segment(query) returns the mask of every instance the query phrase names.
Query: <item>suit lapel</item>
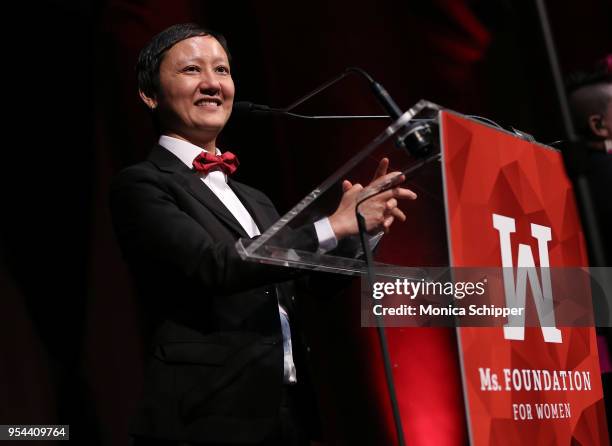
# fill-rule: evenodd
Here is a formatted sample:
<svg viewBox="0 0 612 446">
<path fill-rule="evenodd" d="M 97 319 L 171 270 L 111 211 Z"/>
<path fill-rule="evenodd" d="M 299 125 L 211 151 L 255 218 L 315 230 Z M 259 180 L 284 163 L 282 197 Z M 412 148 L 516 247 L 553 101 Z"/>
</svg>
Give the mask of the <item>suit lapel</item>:
<svg viewBox="0 0 612 446">
<path fill-rule="evenodd" d="M 170 152 L 161 146 L 157 145 L 153 147 L 148 159 L 153 163 L 161 170 L 169 172 L 173 174 L 178 182 L 192 195 L 197 199 L 212 212 L 223 222 L 242 237 L 249 237 L 244 229 L 228 209 L 200 178 L 194 171 L 190 169 L 180 160 Z"/>
<path fill-rule="evenodd" d="M 259 203 L 258 199 L 252 195 L 248 189 L 242 184 L 229 178 L 228 184 L 238 197 L 255 221 L 261 233 L 268 229 L 276 220 L 278 217 L 266 203 Z"/>
</svg>

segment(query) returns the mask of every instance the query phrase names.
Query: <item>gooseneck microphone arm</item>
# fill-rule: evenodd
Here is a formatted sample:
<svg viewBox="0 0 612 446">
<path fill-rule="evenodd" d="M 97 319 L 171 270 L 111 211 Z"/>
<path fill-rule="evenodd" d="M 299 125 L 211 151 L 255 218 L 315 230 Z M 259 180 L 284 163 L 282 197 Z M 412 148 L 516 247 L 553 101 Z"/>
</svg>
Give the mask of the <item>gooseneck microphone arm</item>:
<svg viewBox="0 0 612 446">
<path fill-rule="evenodd" d="M 234 104 L 234 110 L 240 113 L 243 112 L 268 113 L 279 114 L 290 117 L 295 118 L 311 120 L 370 120 L 383 119 L 387 120 L 391 117 L 387 115 L 305 115 L 292 112 L 282 108 L 275 108 L 260 104 L 256 104 L 251 102 L 239 101 Z"/>
<path fill-rule="evenodd" d="M 318 87 L 297 100 L 285 108 L 284 111 L 290 111 L 305 102 L 309 99 L 317 95 L 323 91 L 334 85 L 352 73 L 357 72 L 364 74 L 369 79 L 373 79 L 366 72 L 358 68 L 352 67 L 348 67 L 345 71 L 333 78 L 324 83 Z"/>
<path fill-rule="evenodd" d="M 283 108 L 274 108 L 266 105 L 256 104 L 249 102 L 237 102 L 234 107 L 236 111 L 274 113 L 286 115 L 292 117 L 304 119 L 323 120 L 334 120 L 387 119 L 395 120 L 401 116 L 402 111 L 393 100 L 383 86 L 377 82 L 366 72 L 362 69 L 357 67 L 348 67 L 342 73 L 327 81 L 288 106 Z M 292 112 L 292 110 L 352 74 L 357 74 L 367 81 L 376 97 L 379 102 L 389 115 L 305 115 Z"/>
<path fill-rule="evenodd" d="M 363 69 L 356 67 L 348 67 L 342 73 L 326 82 L 297 100 L 284 109 L 284 111 L 288 112 L 337 83 L 341 80 L 352 74 L 358 74 L 367 81 L 378 100 L 390 117 L 394 120 L 400 117 L 402 113 L 400 109 L 387 92 L 382 85 L 377 82 Z"/>
</svg>

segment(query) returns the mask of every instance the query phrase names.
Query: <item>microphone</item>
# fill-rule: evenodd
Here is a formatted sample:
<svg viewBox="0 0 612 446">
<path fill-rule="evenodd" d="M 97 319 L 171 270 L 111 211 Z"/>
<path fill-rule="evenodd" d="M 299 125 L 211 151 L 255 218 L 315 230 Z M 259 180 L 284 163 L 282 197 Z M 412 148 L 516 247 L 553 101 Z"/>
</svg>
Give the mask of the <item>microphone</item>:
<svg viewBox="0 0 612 446">
<path fill-rule="evenodd" d="M 242 101 L 234 103 L 234 110 L 238 113 L 268 113 L 284 115 L 296 118 L 322 120 L 326 119 L 343 120 L 376 119 L 388 119 L 397 120 L 402 114 L 401 110 L 383 86 L 377 82 L 366 72 L 362 69 L 357 67 L 349 67 L 342 73 L 316 88 L 285 108 L 275 108 L 265 105 Z M 379 104 L 384 108 L 388 115 L 303 115 L 292 112 L 294 108 L 320 93 L 351 74 L 358 74 L 367 81 Z M 417 124 L 401 135 L 395 137 L 396 145 L 409 151 L 413 156 L 420 157 L 428 155 L 433 145 L 434 133 L 430 122 Z"/>
<path fill-rule="evenodd" d="M 240 114 L 253 113 L 267 113 L 283 115 L 295 118 L 321 120 L 327 120 L 376 119 L 388 119 L 391 117 L 387 115 L 306 115 L 294 113 L 280 108 L 273 108 L 267 105 L 253 103 L 246 101 L 239 101 L 234 103 L 233 111 Z"/>
<path fill-rule="evenodd" d="M 234 102 L 233 107 L 233 111 L 240 114 L 244 113 L 257 112 L 275 112 L 276 110 L 266 105 L 251 103 L 253 102 L 241 101 L 237 101 L 239 102 Z"/>
</svg>

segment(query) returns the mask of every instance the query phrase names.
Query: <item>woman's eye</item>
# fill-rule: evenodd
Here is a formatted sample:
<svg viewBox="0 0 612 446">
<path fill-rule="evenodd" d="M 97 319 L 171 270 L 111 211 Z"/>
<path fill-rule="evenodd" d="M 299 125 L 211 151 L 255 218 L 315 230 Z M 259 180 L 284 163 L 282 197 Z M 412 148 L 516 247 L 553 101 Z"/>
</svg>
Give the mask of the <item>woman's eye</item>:
<svg viewBox="0 0 612 446">
<path fill-rule="evenodd" d="M 185 67 L 183 71 L 188 72 L 197 72 L 199 71 L 199 67 L 195 66 L 191 65 L 193 66 L 189 66 Z"/>
<path fill-rule="evenodd" d="M 228 67 L 224 66 L 219 66 L 218 68 L 217 66 L 217 71 L 223 73 L 229 74 L 230 71 Z"/>
</svg>

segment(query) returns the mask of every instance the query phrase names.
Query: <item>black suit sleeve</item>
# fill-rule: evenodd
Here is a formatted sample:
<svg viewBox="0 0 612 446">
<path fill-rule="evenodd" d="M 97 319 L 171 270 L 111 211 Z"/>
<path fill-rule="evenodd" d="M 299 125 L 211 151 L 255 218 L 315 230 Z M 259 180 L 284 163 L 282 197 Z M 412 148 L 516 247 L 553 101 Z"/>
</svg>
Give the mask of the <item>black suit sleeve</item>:
<svg viewBox="0 0 612 446">
<path fill-rule="evenodd" d="M 111 190 L 110 201 L 115 231 L 126 260 L 133 266 L 156 265 L 151 271 L 160 270 L 159 266 L 171 273 L 200 281 L 202 286 L 214 294 L 231 294 L 275 282 L 291 279 L 295 274 L 295 270 L 243 261 L 237 253 L 234 240 L 219 240 L 204 226 L 180 208 L 169 186 L 162 181 L 159 173 L 142 168 L 135 167 L 124 170 L 114 181 Z M 314 235 L 314 228 L 308 228 L 303 231 L 313 233 L 306 236 L 312 240 Z"/>
</svg>

